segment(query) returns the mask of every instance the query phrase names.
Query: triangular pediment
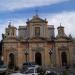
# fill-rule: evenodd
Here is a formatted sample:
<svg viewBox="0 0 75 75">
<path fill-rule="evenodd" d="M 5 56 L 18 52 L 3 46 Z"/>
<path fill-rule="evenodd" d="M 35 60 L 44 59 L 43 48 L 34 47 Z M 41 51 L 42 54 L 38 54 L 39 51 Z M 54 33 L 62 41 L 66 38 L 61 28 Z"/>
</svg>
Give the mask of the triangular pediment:
<svg viewBox="0 0 75 75">
<path fill-rule="evenodd" d="M 47 23 L 46 19 L 44 20 L 38 16 L 36 14 L 35 17 L 34 15 L 32 19 L 27 21 L 27 23 L 36 23 L 39 22 L 37 23 L 43 22 Z"/>
</svg>

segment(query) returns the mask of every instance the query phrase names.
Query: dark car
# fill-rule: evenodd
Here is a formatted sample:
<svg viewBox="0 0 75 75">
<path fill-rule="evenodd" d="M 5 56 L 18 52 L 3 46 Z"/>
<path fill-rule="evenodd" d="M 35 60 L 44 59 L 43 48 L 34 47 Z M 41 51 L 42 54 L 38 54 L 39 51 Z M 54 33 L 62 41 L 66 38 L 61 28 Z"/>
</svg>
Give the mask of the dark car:
<svg viewBox="0 0 75 75">
<path fill-rule="evenodd" d="M 23 63 L 21 71 L 22 73 L 26 71 L 29 67 L 39 67 L 41 66 L 34 64 L 36 63 L 30 62 L 26 62 L 24 63 Z"/>
<path fill-rule="evenodd" d="M 0 74 L 5 73 L 7 70 L 7 65 L 4 64 L 3 61 L 0 60 Z"/>
<path fill-rule="evenodd" d="M 32 67 L 32 64 L 29 62 L 24 62 L 22 65 L 21 73 L 22 71 L 22 73 L 26 71 L 28 68 L 28 67 Z"/>
</svg>

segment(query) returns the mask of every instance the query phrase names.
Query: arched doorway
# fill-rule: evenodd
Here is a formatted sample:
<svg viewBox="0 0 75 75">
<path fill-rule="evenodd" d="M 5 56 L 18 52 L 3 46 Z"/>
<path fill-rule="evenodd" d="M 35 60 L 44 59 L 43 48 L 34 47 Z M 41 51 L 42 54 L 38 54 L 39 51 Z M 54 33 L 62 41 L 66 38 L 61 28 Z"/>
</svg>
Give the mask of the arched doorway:
<svg viewBox="0 0 75 75">
<path fill-rule="evenodd" d="M 66 66 L 67 64 L 67 57 L 66 52 L 62 52 L 61 55 L 62 62 L 62 66 Z"/>
<path fill-rule="evenodd" d="M 39 65 L 42 65 L 42 61 L 41 52 L 40 54 L 39 52 L 35 54 L 35 63 Z"/>
<path fill-rule="evenodd" d="M 8 67 L 12 69 L 15 67 L 15 57 L 13 53 L 10 53 L 9 56 L 9 63 Z"/>
</svg>

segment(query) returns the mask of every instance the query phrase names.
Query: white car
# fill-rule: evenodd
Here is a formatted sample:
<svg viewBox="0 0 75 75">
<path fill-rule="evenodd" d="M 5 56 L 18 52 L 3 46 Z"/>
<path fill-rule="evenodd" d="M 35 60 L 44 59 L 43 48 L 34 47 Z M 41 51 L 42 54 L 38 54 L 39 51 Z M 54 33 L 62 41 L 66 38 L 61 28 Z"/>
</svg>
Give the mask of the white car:
<svg viewBox="0 0 75 75">
<path fill-rule="evenodd" d="M 0 65 L 0 73 L 5 73 L 7 70 L 7 65 Z"/>
<path fill-rule="evenodd" d="M 23 74 L 26 75 L 38 75 L 40 70 L 39 69 L 38 65 L 37 67 L 29 67 L 28 70 Z"/>
</svg>

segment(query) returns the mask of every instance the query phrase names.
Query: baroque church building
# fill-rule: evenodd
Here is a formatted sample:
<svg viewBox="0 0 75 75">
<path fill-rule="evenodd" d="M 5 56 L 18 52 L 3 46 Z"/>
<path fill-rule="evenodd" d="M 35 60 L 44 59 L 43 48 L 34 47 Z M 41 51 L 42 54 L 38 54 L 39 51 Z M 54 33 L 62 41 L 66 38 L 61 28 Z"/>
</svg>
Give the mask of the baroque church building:
<svg viewBox="0 0 75 75">
<path fill-rule="evenodd" d="M 55 38 L 54 28 L 55 30 L 54 25 L 48 25 L 48 21 L 45 19 L 41 19 L 38 15 L 34 15 L 36 16 L 33 16 L 31 20 L 28 19 L 26 23 L 28 25 L 23 26 L 19 26 L 19 28 L 18 29 L 9 23 L 8 27 L 5 29 L 5 33 L 3 39 L 3 43 L 2 48 L 4 63 L 8 65 L 14 65 L 20 67 L 21 67 L 21 63 L 22 64 L 25 62 L 33 62 L 44 67 L 50 67 L 57 66 L 61 67 L 67 65 L 72 65 L 75 61 L 73 51 L 74 51 L 74 47 L 73 43 L 72 38 L 67 36 L 64 31 L 64 27 L 60 25 L 57 29 L 58 31 L 58 33 L 56 37 Z M 18 32 L 18 36 L 17 34 Z"/>
</svg>

